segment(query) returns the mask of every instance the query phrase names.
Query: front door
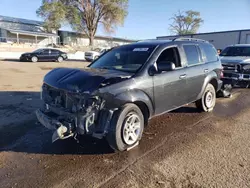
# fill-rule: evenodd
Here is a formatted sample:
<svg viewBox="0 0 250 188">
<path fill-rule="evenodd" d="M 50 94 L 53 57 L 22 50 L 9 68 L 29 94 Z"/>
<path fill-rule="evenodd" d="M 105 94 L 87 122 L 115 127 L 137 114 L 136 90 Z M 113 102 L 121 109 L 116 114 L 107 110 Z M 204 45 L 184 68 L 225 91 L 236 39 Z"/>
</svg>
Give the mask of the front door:
<svg viewBox="0 0 250 188">
<path fill-rule="evenodd" d="M 186 96 L 185 92 L 187 91 L 187 85 L 186 78 L 187 74 L 186 70 L 182 68 L 181 60 L 179 54 L 177 47 L 173 47 L 163 50 L 156 62 L 157 67 L 157 63 L 165 61 L 166 62 L 172 62 L 176 65 L 176 69 L 172 71 L 158 73 L 153 76 L 154 90 L 155 111 L 156 115 L 179 107 L 186 103 Z"/>
<path fill-rule="evenodd" d="M 40 56 L 38 56 L 39 60 L 43 61 L 47 61 L 51 59 L 50 54 L 50 50 L 48 49 L 44 49 L 46 50 L 42 50 L 44 51 L 38 55 Z"/>
</svg>

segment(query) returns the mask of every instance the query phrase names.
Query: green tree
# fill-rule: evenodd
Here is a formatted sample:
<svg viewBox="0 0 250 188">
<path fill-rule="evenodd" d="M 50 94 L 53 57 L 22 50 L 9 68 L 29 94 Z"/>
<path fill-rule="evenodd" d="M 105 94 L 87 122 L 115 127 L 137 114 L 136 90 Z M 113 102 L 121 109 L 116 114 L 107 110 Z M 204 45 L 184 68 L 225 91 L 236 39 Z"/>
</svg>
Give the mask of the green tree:
<svg viewBox="0 0 250 188">
<path fill-rule="evenodd" d="M 173 19 L 173 23 L 171 24 L 170 25 L 170 29 L 173 33 L 178 35 L 193 34 L 197 33 L 198 30 L 203 22 L 204 22 L 200 16 L 200 12 L 190 10 L 185 12 L 180 12 L 180 11 L 171 18 L 172 21 Z"/>
<path fill-rule="evenodd" d="M 57 30 L 64 24 L 70 24 L 73 30 L 86 34 L 89 39 L 89 45 L 92 46 L 97 30 L 99 26 L 103 26 L 106 32 L 110 33 L 114 32 L 117 26 L 123 26 L 124 20 L 128 13 L 127 11 L 128 7 L 128 0 L 43 0 L 41 7 L 37 11 L 37 15 L 43 18 L 45 22 L 44 27 L 49 31 L 53 30 L 53 29 Z"/>
</svg>

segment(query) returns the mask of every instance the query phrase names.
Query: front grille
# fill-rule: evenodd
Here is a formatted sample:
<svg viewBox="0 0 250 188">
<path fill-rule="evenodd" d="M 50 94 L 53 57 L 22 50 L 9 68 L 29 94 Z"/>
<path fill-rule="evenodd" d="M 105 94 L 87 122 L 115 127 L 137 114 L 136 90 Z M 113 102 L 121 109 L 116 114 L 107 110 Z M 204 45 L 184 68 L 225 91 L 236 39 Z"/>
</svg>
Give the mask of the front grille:
<svg viewBox="0 0 250 188">
<path fill-rule="evenodd" d="M 239 78 L 239 74 L 228 73 L 224 73 L 224 77 L 227 78 Z"/>
<path fill-rule="evenodd" d="M 235 71 L 236 69 L 236 65 L 234 64 L 222 64 L 224 70 L 228 70 Z"/>
</svg>

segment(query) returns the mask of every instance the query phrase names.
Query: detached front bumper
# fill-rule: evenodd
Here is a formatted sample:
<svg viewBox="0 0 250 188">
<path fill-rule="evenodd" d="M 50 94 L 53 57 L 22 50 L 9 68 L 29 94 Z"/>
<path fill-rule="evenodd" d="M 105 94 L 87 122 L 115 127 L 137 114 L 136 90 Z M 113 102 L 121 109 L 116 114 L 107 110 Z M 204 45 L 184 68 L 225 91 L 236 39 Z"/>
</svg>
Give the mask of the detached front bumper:
<svg viewBox="0 0 250 188">
<path fill-rule="evenodd" d="M 52 130 L 56 130 L 55 131 L 52 137 L 52 142 L 54 142 L 59 139 L 66 139 L 70 137 L 73 137 L 75 134 L 70 124 L 66 124 L 59 121 L 50 117 L 40 110 L 37 110 L 36 113 L 37 118 L 40 123 L 48 129 Z"/>
<path fill-rule="evenodd" d="M 52 137 L 52 142 L 53 142 L 59 139 L 64 139 L 78 135 L 91 135 L 97 138 L 102 138 L 106 135 L 114 110 L 103 109 L 98 111 L 97 110 L 89 111 L 85 113 L 70 113 L 65 111 L 61 108 L 57 108 L 46 104 L 44 109 L 39 109 L 36 111 L 36 115 L 39 122 L 45 127 L 50 130 L 54 130 L 54 133 Z"/>
<path fill-rule="evenodd" d="M 58 121 L 51 118 L 43 113 L 40 109 L 36 111 L 36 116 L 38 120 L 42 125 L 51 130 L 56 130 L 58 125 L 62 124 Z"/>
</svg>

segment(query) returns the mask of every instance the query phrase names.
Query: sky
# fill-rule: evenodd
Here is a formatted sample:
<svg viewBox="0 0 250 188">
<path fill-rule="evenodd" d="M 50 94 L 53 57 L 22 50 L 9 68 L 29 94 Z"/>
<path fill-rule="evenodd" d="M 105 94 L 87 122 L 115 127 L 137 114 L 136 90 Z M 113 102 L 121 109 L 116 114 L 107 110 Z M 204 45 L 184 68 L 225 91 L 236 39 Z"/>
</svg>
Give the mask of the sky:
<svg viewBox="0 0 250 188">
<path fill-rule="evenodd" d="M 169 26 L 172 22 L 170 18 L 179 11 L 183 11 L 190 10 L 199 11 L 204 22 L 200 28 L 198 33 L 244 29 L 250 29 L 250 0 L 129 0 L 128 16 L 126 18 L 123 27 L 118 27 L 116 32 L 111 36 L 132 39 L 152 39 L 158 36 L 164 36 L 173 34 L 169 30 Z M 36 16 L 36 11 L 41 4 L 42 0 L 0 0 L 0 15 L 37 20 L 42 20 Z M 106 33 L 100 28 L 97 33 L 97 35 L 105 35 L 110 36 L 112 35 Z M 70 28 L 64 25 L 63 29 L 70 30 Z"/>
</svg>

